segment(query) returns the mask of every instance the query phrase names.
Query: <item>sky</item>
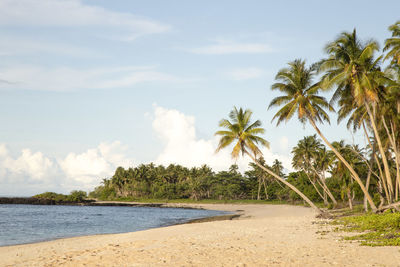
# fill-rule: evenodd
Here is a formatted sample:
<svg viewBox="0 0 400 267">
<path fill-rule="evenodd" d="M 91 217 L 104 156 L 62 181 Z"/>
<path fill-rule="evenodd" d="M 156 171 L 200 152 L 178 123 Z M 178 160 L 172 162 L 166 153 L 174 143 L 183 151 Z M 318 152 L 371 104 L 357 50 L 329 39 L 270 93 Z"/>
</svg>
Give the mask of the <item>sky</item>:
<svg viewBox="0 0 400 267">
<path fill-rule="evenodd" d="M 228 150 L 214 154 L 218 141 L 214 134 L 221 118 L 226 118 L 233 106 L 248 108 L 254 112 L 253 118 L 261 120 L 266 130 L 265 138 L 271 143 L 270 149 L 262 149 L 268 163 L 280 159 L 287 171 L 291 170 L 290 151 L 303 136 L 314 134 L 311 125 L 302 125 L 295 119 L 278 127 L 271 121 L 276 109 L 267 109 L 272 98 L 279 94 L 270 90 L 277 72 L 293 59 L 302 58 L 310 64 L 324 57 L 323 47 L 341 32 L 355 29 L 363 40 L 376 39 L 381 45 L 390 34 L 386 28 L 399 20 L 400 1 L 266 1 L 210 0 L 196 1 L 174 0 L 129 1 L 85 0 L 0 0 L 0 195 L 13 196 L 27 196 L 47 191 L 67 193 L 75 189 L 92 190 L 102 179 L 111 177 L 117 166 L 132 167 L 142 163 L 170 164 L 175 163 L 189 167 L 207 164 L 217 171 L 227 169 L 233 163 Z M 335 114 L 331 114 L 331 125 L 321 125 L 321 129 L 330 140 L 344 139 L 349 143 L 365 144 L 361 133 L 350 133 L 343 124 L 337 124 Z M 241 159 L 236 162 L 242 171 L 246 169 L 249 159 Z"/>
</svg>

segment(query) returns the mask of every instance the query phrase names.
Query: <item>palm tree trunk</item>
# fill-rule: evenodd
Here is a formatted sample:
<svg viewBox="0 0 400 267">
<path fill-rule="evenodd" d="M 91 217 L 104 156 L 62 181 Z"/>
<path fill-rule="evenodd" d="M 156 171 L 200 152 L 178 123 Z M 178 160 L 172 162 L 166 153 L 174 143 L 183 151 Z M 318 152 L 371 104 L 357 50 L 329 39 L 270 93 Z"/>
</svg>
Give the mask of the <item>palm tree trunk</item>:
<svg viewBox="0 0 400 267">
<path fill-rule="evenodd" d="M 396 175 L 395 197 L 396 201 L 398 200 L 399 192 L 399 181 L 400 177 L 399 162 L 399 154 L 397 150 L 397 146 L 395 141 L 395 137 L 393 129 L 393 124 L 391 124 L 392 133 L 391 134 L 387 126 L 384 116 L 382 114 L 382 119 L 384 127 L 387 133 L 389 141 L 393 149 L 395 157 Z"/>
<path fill-rule="evenodd" d="M 246 151 L 245 153 L 254 161 L 256 165 L 268 173 L 279 181 L 286 185 L 287 186 L 295 192 L 315 210 L 320 213 L 323 213 L 323 211 L 318 208 L 315 204 L 300 191 L 294 186 L 273 172 L 263 166 L 258 162 L 254 156 Z"/>
<path fill-rule="evenodd" d="M 260 196 L 261 184 L 261 177 L 259 177 L 258 180 L 258 187 L 257 200 L 260 200 Z"/>
<path fill-rule="evenodd" d="M 324 203 L 326 204 L 325 202 L 325 198 L 323 196 L 320 192 L 318 188 L 316 187 L 315 183 L 311 178 L 307 172 L 303 170 L 305 172 L 308 179 L 313 186 L 316 191 L 321 198 L 323 201 L 324 199 Z"/>
<path fill-rule="evenodd" d="M 351 195 L 350 190 L 348 187 L 347 190 L 346 189 L 348 199 L 349 207 L 352 211 L 353 209 L 353 204 Z"/>
<path fill-rule="evenodd" d="M 313 170 L 319 178 L 321 181 L 323 186 L 321 187 L 323 188 L 325 193 L 327 193 L 330 199 L 331 199 L 335 206 L 337 205 L 337 202 L 330 190 L 327 186 L 325 182 L 325 178 L 320 175 L 317 171 L 314 166 L 312 166 Z"/>
<path fill-rule="evenodd" d="M 364 121 L 362 121 L 362 125 L 364 132 L 365 135 L 372 152 L 372 155 L 370 161 L 370 165 L 367 176 L 366 186 L 366 190 L 368 191 L 370 183 L 370 179 L 372 174 L 372 167 L 375 157 L 375 146 L 372 146 L 368 134 Z M 364 209 L 367 213 L 368 209 L 368 202 L 366 197 L 364 194 L 364 198 L 363 202 L 364 206 Z"/>
<path fill-rule="evenodd" d="M 321 182 L 322 181 L 317 180 L 319 186 L 324 189 L 323 194 L 323 196 L 324 204 L 327 205 L 329 204 L 327 196 L 327 194 L 323 185 Z"/>
<path fill-rule="evenodd" d="M 366 189 L 368 190 L 369 189 L 371 174 L 372 176 L 372 170 L 368 170 L 366 185 Z M 367 213 L 368 209 L 368 202 L 366 197 L 364 195 L 364 202 L 363 200 L 364 204 L 363 202 L 364 206 L 364 209 Z"/>
<path fill-rule="evenodd" d="M 389 204 L 392 203 L 393 189 L 393 184 L 392 184 L 390 172 L 385 152 L 383 148 L 381 140 L 375 123 L 375 119 L 373 113 L 372 113 L 368 103 L 365 104 L 365 105 L 368 115 L 369 115 L 371 124 L 374 131 L 375 137 L 377 141 L 379 150 L 381 155 L 384 167 L 384 170 L 387 182 L 389 194 L 389 198 L 388 200 Z"/>
<path fill-rule="evenodd" d="M 263 178 L 263 183 L 264 185 L 265 197 L 267 201 L 269 198 L 266 184 L 266 180 L 264 176 Z"/>
<path fill-rule="evenodd" d="M 316 125 L 314 121 L 310 116 L 309 120 L 311 124 L 319 135 L 324 141 L 328 146 L 343 163 L 349 170 L 351 173 L 353 177 L 359 185 L 364 194 L 367 198 L 373 212 L 374 212 L 378 211 L 370 195 L 366 189 L 358 175 L 355 171 L 351 166 L 343 157 L 332 145 L 325 137 Z"/>
<path fill-rule="evenodd" d="M 379 173 L 379 180 L 383 186 L 382 186 L 385 192 L 386 198 L 387 199 L 389 199 L 389 193 L 385 182 L 384 181 L 384 177 L 383 172 L 378 158 L 375 154 L 375 160 L 377 163 L 377 165 Z"/>
</svg>

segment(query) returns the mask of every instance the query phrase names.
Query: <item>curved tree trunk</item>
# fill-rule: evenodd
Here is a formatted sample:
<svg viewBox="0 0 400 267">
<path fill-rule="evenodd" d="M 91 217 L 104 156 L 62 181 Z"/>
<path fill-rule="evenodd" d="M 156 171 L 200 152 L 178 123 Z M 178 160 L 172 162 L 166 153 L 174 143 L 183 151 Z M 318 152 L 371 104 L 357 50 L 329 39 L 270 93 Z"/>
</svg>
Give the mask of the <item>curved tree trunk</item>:
<svg viewBox="0 0 400 267">
<path fill-rule="evenodd" d="M 266 183 L 266 179 L 267 178 L 263 177 L 263 183 L 264 185 L 265 197 L 267 201 L 269 199 Z"/>
<path fill-rule="evenodd" d="M 383 148 L 382 144 L 375 122 L 374 116 L 372 113 L 368 103 L 365 104 L 367 112 L 370 118 L 370 120 L 375 136 L 378 146 L 381 156 L 384 167 L 384 172 L 386 177 L 388 188 L 389 193 L 389 197 L 388 202 L 392 204 L 393 190 L 393 186 L 392 182 L 389 168 L 385 152 Z"/>
<path fill-rule="evenodd" d="M 395 137 L 393 129 L 393 124 L 391 124 L 391 127 L 392 131 L 390 132 L 385 120 L 384 116 L 382 114 L 382 118 L 383 124 L 388 136 L 388 138 L 393 149 L 395 158 L 396 174 L 396 178 L 395 195 L 395 199 L 397 202 L 399 195 L 399 181 L 400 177 L 399 154 L 397 148 Z"/>
<path fill-rule="evenodd" d="M 369 203 L 373 212 L 374 212 L 378 211 L 370 195 L 366 189 L 360 178 L 353 168 L 351 166 L 343 157 L 332 145 L 324 136 L 316 125 L 313 119 L 309 117 L 309 120 L 311 124 L 314 128 L 318 134 L 335 154 L 339 159 L 341 161 L 342 161 L 351 173 L 353 178 L 354 178 L 359 185 L 365 196 L 366 196 Z"/>
<path fill-rule="evenodd" d="M 337 205 L 337 202 L 330 190 L 327 186 L 325 182 L 325 177 L 322 177 L 315 168 L 313 165 L 312 168 L 313 170 L 321 181 L 323 186 L 322 187 L 325 193 L 327 193 L 330 199 L 331 199 L 335 206 Z"/>
<path fill-rule="evenodd" d="M 320 186 L 320 187 L 324 189 L 323 194 L 324 204 L 327 205 L 329 204 L 327 196 L 327 194 L 323 185 L 321 182 L 322 181 L 317 180 L 317 181 Z"/>
<path fill-rule="evenodd" d="M 323 211 L 316 206 L 315 205 L 315 204 L 300 191 L 294 186 L 270 170 L 261 165 L 256 159 L 255 157 L 246 151 L 245 153 L 256 163 L 256 165 L 268 173 L 279 181 L 286 185 L 287 186 L 295 192 L 315 210 L 320 213 L 323 213 Z"/>
<path fill-rule="evenodd" d="M 353 204 L 351 195 L 349 187 L 348 189 L 347 187 L 346 192 L 348 200 L 349 206 L 350 209 L 353 210 Z"/>
<path fill-rule="evenodd" d="M 257 200 L 260 200 L 260 196 L 261 186 L 261 177 L 259 177 L 258 180 L 258 189 L 257 196 Z"/>
<path fill-rule="evenodd" d="M 383 179 L 384 179 L 384 177 L 383 172 L 378 158 L 375 154 L 375 161 L 376 161 L 379 173 L 379 180 L 382 185 L 383 188 L 385 192 L 386 198 L 387 199 L 389 199 L 389 194 L 386 184 Z"/>
<path fill-rule="evenodd" d="M 315 184 L 315 183 L 311 178 L 308 173 L 303 170 L 305 172 L 308 179 L 313 186 L 316 191 L 321 198 L 323 201 L 324 199 L 324 204 L 327 204 L 324 197 L 323 196 Z"/>
<path fill-rule="evenodd" d="M 386 183 L 383 181 L 384 177 L 379 160 L 375 152 L 376 152 L 376 143 L 374 143 L 374 145 L 371 144 L 366 127 L 364 122 L 363 120 L 362 124 L 364 131 L 366 137 L 369 145 L 371 149 L 372 153 L 371 160 L 370 159 L 369 169 L 371 172 L 372 174 L 372 165 L 375 159 L 379 172 L 379 176 L 375 174 L 375 175 L 383 186 L 385 193 L 387 199 L 389 199 L 389 194 Z M 368 201 L 367 200 L 365 194 L 364 197 L 364 202 Z M 368 176 L 367 178 L 367 183 L 368 181 Z M 366 188 L 368 191 L 368 186 Z"/>
<path fill-rule="evenodd" d="M 322 183 L 323 187 L 325 191 L 328 195 L 336 207 L 337 203 L 337 202 L 335 198 L 328 187 L 325 182 L 325 179 L 321 177 L 320 178 L 320 179 Z"/>
<path fill-rule="evenodd" d="M 365 135 L 372 152 L 372 154 L 369 165 L 370 164 L 367 176 L 366 186 L 366 190 L 368 191 L 370 183 L 370 179 L 372 174 L 372 166 L 374 162 L 375 156 L 375 146 L 372 145 L 370 141 L 366 127 L 364 121 L 362 121 L 362 125 L 364 132 Z M 364 209 L 367 213 L 368 209 L 368 202 L 366 196 L 364 195 L 363 203 Z"/>
</svg>

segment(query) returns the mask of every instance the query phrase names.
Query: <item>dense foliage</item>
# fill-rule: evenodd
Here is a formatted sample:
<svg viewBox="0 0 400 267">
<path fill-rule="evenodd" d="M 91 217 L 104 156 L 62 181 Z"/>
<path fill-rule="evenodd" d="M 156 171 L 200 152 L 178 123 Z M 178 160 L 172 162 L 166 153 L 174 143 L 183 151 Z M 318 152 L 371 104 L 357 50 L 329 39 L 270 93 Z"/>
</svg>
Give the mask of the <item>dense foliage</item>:
<svg viewBox="0 0 400 267">
<path fill-rule="evenodd" d="M 215 172 L 209 167 L 205 165 L 198 168 L 188 168 L 177 165 L 169 165 L 167 168 L 161 165 L 157 166 L 153 164 L 139 165 L 138 167 L 126 169 L 119 167 L 110 179 L 104 179 L 102 184 L 89 194 L 90 197 L 97 198 L 102 200 L 123 198 L 134 199 L 187 199 L 200 200 L 205 199 L 232 200 L 246 199 L 283 200 L 295 201 L 300 199 L 281 184 L 275 181 L 268 175 L 263 174 L 257 166 L 251 163 L 249 170 L 242 174 L 238 171 L 237 165 L 233 165 L 226 171 Z M 312 189 L 311 184 L 305 179 L 299 178 L 305 175 L 301 173 L 292 173 L 288 176 L 288 180 L 292 181 L 300 187 L 305 189 L 307 195 L 314 200 L 318 200 L 317 195 Z M 279 168 L 281 173 L 283 169 L 280 161 L 275 161 L 274 165 L 270 168 Z"/>
<path fill-rule="evenodd" d="M 53 200 L 58 203 L 69 202 L 74 202 L 72 203 L 80 202 L 84 201 L 87 197 L 87 193 L 85 191 L 75 190 L 68 195 L 60 194 L 52 192 L 47 192 L 33 196 L 33 198 L 51 200 Z"/>
</svg>

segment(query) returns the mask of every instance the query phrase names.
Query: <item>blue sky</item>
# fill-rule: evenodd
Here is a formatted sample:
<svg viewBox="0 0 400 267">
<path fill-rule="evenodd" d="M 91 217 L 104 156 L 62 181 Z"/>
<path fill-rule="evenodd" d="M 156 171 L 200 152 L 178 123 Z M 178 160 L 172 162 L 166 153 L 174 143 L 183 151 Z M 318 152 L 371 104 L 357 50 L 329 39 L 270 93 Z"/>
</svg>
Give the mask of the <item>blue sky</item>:
<svg viewBox="0 0 400 267">
<path fill-rule="evenodd" d="M 103 178 L 111 175 L 116 166 L 131 166 L 152 161 L 164 164 L 173 162 L 191 166 L 207 163 L 217 169 L 227 168 L 231 162 L 227 151 L 219 155 L 213 155 L 216 141 L 213 135 L 221 118 L 225 117 L 234 105 L 252 109 L 256 118 L 262 120 L 267 131 L 266 137 L 271 143 L 271 150 L 265 152 L 267 159 L 279 158 L 290 169 L 290 150 L 302 136 L 314 133 L 310 126 L 303 126 L 294 120 L 278 127 L 270 122 L 275 110 L 266 110 L 270 100 L 277 94 L 270 90 L 276 72 L 288 62 L 297 58 L 303 58 L 312 63 L 322 58 L 324 45 L 342 31 L 351 31 L 355 26 L 362 39 L 376 38 L 381 44 L 390 35 L 386 28 L 399 19 L 400 2 L 395 1 L 254 1 L 117 1 L 0 0 L 0 195 L 27 195 L 50 190 L 64 193 L 77 188 L 89 190 Z M 337 125 L 332 113 L 332 124 L 321 128 L 331 140 L 345 139 L 349 142 L 364 143 L 362 136 L 358 134 L 351 135 L 342 125 Z M 248 163 L 241 160 L 242 169 Z"/>
</svg>

